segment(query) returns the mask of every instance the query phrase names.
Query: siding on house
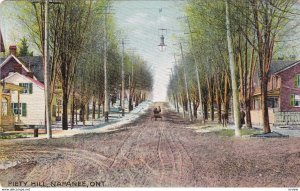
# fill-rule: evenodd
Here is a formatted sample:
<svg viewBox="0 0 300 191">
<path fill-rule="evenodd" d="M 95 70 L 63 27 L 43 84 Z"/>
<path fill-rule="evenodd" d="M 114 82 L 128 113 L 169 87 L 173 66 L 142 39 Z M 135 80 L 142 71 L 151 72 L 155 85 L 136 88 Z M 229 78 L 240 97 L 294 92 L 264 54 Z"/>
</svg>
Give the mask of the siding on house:
<svg viewBox="0 0 300 191">
<path fill-rule="evenodd" d="M 27 113 L 25 118 L 21 114 L 20 117 L 21 122 L 27 125 L 44 125 L 45 117 L 45 109 L 44 90 L 42 87 L 35 83 L 27 77 L 19 74 L 15 73 L 6 78 L 6 82 L 12 83 L 18 85 L 21 83 L 32 83 L 32 94 L 20 94 L 20 103 L 26 103 L 27 109 Z M 12 103 L 17 103 L 18 101 L 17 92 L 12 92 Z M 17 120 L 17 115 L 16 118 Z"/>
<path fill-rule="evenodd" d="M 300 63 L 277 74 L 281 79 L 280 102 L 281 101 L 280 107 L 280 111 L 288 112 L 286 111 L 295 112 L 300 112 L 300 107 L 295 107 L 290 104 L 290 97 L 292 94 L 299 95 L 300 95 L 300 87 L 295 86 L 295 81 L 294 79 L 297 74 L 300 74 Z"/>
</svg>

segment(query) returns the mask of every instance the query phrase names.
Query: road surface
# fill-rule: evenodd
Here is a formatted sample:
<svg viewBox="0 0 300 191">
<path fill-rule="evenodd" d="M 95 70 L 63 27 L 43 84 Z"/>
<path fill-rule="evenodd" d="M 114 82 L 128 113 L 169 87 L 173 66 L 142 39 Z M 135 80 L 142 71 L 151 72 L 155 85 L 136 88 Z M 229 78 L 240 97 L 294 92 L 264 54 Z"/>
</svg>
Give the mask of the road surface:
<svg viewBox="0 0 300 191">
<path fill-rule="evenodd" d="M 221 137 L 211 133 L 198 133 L 186 127 L 192 125 L 189 121 L 181 118 L 181 116 L 169 110 L 165 103 L 162 108 L 163 120 L 152 121 L 150 112 L 131 124 L 121 127 L 114 132 L 105 133 L 77 135 L 73 137 L 48 140 L 2 141 L 0 152 L 1 160 L 12 166 L 6 169 L 0 168 L 0 182 L 2 186 L 11 186 L 15 183 L 20 184 L 24 181 L 28 185 L 38 181 L 41 186 L 93 186 L 100 182 L 97 186 L 116 187 L 140 186 L 155 187 L 167 186 L 178 187 L 258 187 L 289 187 L 300 187 L 300 140 L 296 138 L 273 138 L 269 139 L 253 138 L 238 138 Z"/>
</svg>

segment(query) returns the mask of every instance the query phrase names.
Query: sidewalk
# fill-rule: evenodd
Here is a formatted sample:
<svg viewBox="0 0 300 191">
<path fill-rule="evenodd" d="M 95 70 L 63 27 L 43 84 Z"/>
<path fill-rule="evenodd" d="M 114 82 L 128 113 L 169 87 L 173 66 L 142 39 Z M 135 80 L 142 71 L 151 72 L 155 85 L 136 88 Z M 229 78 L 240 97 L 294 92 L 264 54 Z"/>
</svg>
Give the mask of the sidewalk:
<svg viewBox="0 0 300 191">
<path fill-rule="evenodd" d="M 202 124 L 198 127 L 194 126 L 188 127 L 189 128 L 196 130 L 196 132 L 206 133 L 207 132 L 219 131 L 223 129 L 233 129 L 236 127 L 231 123 L 227 124 L 227 127 L 223 127 L 222 124 L 215 123 L 217 122 L 215 121 L 213 122 L 208 120 L 206 124 Z M 289 127 L 285 128 L 275 127 L 271 127 L 271 132 L 278 133 L 286 136 L 293 137 L 300 137 L 300 127 Z M 256 129 L 263 129 L 262 126 L 253 125 L 253 128 Z M 176 111 L 176 110 L 173 104 L 170 104 L 170 108 L 174 111 Z M 182 116 L 182 109 L 180 106 L 180 113 Z"/>
<path fill-rule="evenodd" d="M 129 113 L 125 113 L 124 117 L 118 114 L 110 114 L 109 121 L 110 122 L 105 122 L 103 117 L 99 119 L 97 119 L 93 121 L 86 121 L 86 126 L 80 125 L 76 126 L 72 129 L 69 128 L 68 130 L 62 130 L 61 127 L 55 127 L 55 125 L 52 129 L 52 137 L 54 138 L 69 137 L 79 134 L 92 133 L 101 133 L 106 132 L 113 131 L 117 128 L 123 125 L 128 124 L 135 120 L 140 116 L 145 113 L 149 107 L 151 103 L 150 101 L 145 101 L 140 104 Z M 47 135 L 45 134 L 39 134 L 39 137 L 30 138 L 31 140 L 34 139 L 43 139 L 47 137 Z M 28 137 L 24 139 L 28 140 Z"/>
</svg>

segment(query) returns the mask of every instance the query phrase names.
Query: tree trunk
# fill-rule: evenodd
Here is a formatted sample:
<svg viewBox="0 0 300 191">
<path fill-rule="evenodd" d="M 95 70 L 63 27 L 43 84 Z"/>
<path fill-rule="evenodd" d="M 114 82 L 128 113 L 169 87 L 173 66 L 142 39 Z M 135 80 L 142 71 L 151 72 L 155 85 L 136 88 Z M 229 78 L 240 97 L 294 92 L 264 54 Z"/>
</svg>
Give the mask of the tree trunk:
<svg viewBox="0 0 300 191">
<path fill-rule="evenodd" d="M 71 129 L 73 129 L 74 125 L 75 110 L 75 95 L 73 90 L 72 102 L 71 115 Z"/>
<path fill-rule="evenodd" d="M 102 104 L 102 114 L 104 117 L 105 113 L 105 104 L 104 106 L 105 102 L 103 99 Z"/>
<path fill-rule="evenodd" d="M 229 114 L 230 102 L 229 97 L 231 96 L 227 96 L 227 99 L 225 103 L 224 104 L 225 109 L 224 107 L 225 112 L 226 120 L 229 121 Z"/>
<path fill-rule="evenodd" d="M 211 102 L 210 107 L 211 105 L 210 111 L 210 115 L 211 121 L 214 121 L 214 104 L 212 99 Z"/>
<path fill-rule="evenodd" d="M 206 102 L 202 103 L 205 104 L 203 106 L 204 110 L 205 120 L 208 120 L 208 103 Z"/>
<path fill-rule="evenodd" d="M 94 99 L 92 105 L 93 105 L 92 112 L 92 119 L 95 119 L 96 111 L 96 102 Z"/>
<path fill-rule="evenodd" d="M 218 108 L 218 123 L 222 124 L 220 123 L 222 123 L 221 114 L 222 114 L 221 111 L 222 106 L 221 97 L 219 96 L 217 96 L 217 100 L 218 104 L 217 102 Z M 218 93 L 217 93 L 218 95 L 220 94 Z"/>
<path fill-rule="evenodd" d="M 97 109 L 98 118 L 100 118 L 101 109 L 100 111 L 101 103 L 101 101 L 99 99 L 98 104 L 98 111 Z"/>
<path fill-rule="evenodd" d="M 176 106 L 177 108 L 176 102 L 176 98 L 174 93 L 172 93 L 173 98 L 173 102 L 175 110 L 177 110 L 177 109 Z"/>
<path fill-rule="evenodd" d="M 194 118 L 197 119 L 197 113 L 198 105 L 200 104 L 196 104 L 194 100 L 193 103 L 193 110 Z"/>
<path fill-rule="evenodd" d="M 77 126 L 78 124 L 78 115 L 77 106 L 75 109 L 75 122 Z"/>
<path fill-rule="evenodd" d="M 89 118 L 89 113 L 90 115 L 89 108 L 89 100 L 86 105 L 86 119 L 88 122 Z"/>
<path fill-rule="evenodd" d="M 81 122 L 82 120 L 84 127 L 85 125 L 85 106 L 83 103 L 81 106 Z"/>
<path fill-rule="evenodd" d="M 188 103 L 185 99 L 184 103 L 184 107 L 185 111 L 188 111 Z"/>
<path fill-rule="evenodd" d="M 68 130 L 68 97 L 67 92 L 63 91 L 63 111 L 62 115 L 63 113 L 62 118 L 62 129 L 64 130 Z"/>
<path fill-rule="evenodd" d="M 251 111 L 250 113 L 251 109 L 251 101 L 250 99 L 246 99 L 245 103 L 246 111 L 246 127 L 248 128 L 252 128 L 251 115 Z"/>
<path fill-rule="evenodd" d="M 133 110 L 132 97 L 133 96 L 130 96 L 129 100 L 128 104 L 129 102 L 129 111 L 132 111 Z"/>
<path fill-rule="evenodd" d="M 179 100 L 178 102 L 178 97 L 179 96 L 175 95 L 176 103 L 177 113 L 179 113 L 179 102 L 178 104 Z"/>
<path fill-rule="evenodd" d="M 139 104 L 139 96 L 137 95 L 135 95 L 135 106 L 136 108 Z"/>
<path fill-rule="evenodd" d="M 268 79 L 266 74 L 263 74 L 261 85 L 263 86 L 261 86 L 262 92 L 262 98 L 261 102 L 262 106 L 262 113 L 263 117 L 264 133 L 270 133 L 271 131 L 269 123 L 268 107 L 267 104 L 267 87 Z"/>
</svg>

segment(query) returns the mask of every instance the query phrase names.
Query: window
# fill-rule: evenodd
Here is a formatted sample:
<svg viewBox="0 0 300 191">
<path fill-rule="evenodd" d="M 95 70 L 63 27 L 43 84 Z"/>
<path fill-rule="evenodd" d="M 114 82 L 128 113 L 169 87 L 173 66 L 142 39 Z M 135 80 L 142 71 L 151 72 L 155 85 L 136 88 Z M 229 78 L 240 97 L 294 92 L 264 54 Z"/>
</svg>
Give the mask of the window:
<svg viewBox="0 0 300 191">
<path fill-rule="evenodd" d="M 293 94 L 291 95 L 290 96 L 290 105 L 293 107 L 300 107 L 300 95 L 297 95 Z"/>
<path fill-rule="evenodd" d="M 269 108 L 278 108 L 278 98 L 276 97 L 268 97 L 267 103 Z"/>
<path fill-rule="evenodd" d="M 278 77 L 276 76 L 275 75 L 272 79 L 272 89 L 277 89 L 278 85 L 277 82 L 278 84 Z"/>
<path fill-rule="evenodd" d="M 20 93 L 25 94 L 32 94 L 32 83 L 19 83 L 19 86 L 24 87 L 24 90 Z"/>
<path fill-rule="evenodd" d="M 13 113 L 16 115 L 20 114 L 21 116 L 26 117 L 27 113 L 27 104 L 25 103 L 19 103 L 19 105 L 18 107 L 18 103 L 11 103 Z"/>
<path fill-rule="evenodd" d="M 300 74 L 298 74 L 294 76 L 294 83 L 295 87 L 300 87 Z"/>
<path fill-rule="evenodd" d="M 259 98 L 253 98 L 253 102 L 252 107 L 253 110 L 259 110 L 260 109 L 260 105 L 261 103 Z"/>
</svg>

